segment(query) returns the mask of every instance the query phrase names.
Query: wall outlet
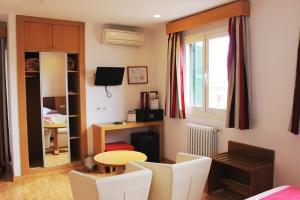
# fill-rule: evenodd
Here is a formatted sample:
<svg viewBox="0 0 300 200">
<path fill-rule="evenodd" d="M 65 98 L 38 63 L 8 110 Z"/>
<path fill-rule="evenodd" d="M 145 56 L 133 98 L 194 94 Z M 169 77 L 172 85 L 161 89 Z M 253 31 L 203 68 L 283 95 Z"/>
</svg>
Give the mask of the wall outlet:
<svg viewBox="0 0 300 200">
<path fill-rule="evenodd" d="M 97 112 L 102 112 L 106 110 L 106 107 L 104 106 L 97 106 L 96 109 Z"/>
</svg>

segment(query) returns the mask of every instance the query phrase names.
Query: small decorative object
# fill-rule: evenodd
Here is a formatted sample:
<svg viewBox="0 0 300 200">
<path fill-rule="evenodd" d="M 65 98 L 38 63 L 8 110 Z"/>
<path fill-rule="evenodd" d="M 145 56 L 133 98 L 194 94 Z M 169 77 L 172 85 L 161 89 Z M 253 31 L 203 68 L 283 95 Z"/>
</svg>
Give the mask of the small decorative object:
<svg viewBox="0 0 300 200">
<path fill-rule="evenodd" d="M 95 166 L 94 159 L 93 160 L 93 155 L 90 155 L 86 156 L 84 160 L 85 170 L 88 172 L 94 171 L 93 170 Z"/>
<path fill-rule="evenodd" d="M 148 109 L 149 107 L 149 92 L 141 92 L 140 95 L 140 99 L 141 109 Z"/>
<path fill-rule="evenodd" d="M 68 57 L 68 70 L 76 70 L 75 60 L 71 57 Z"/>
<path fill-rule="evenodd" d="M 150 91 L 150 109 L 156 110 L 159 109 L 159 102 L 158 91 Z"/>
<path fill-rule="evenodd" d="M 39 71 L 39 58 L 28 58 L 30 59 L 26 59 L 25 63 L 25 67 L 26 71 Z"/>
<path fill-rule="evenodd" d="M 136 114 L 135 110 L 129 110 L 128 112 L 128 116 L 127 120 L 128 122 L 132 121 L 136 121 Z"/>
<path fill-rule="evenodd" d="M 158 99 L 158 91 L 150 91 L 150 100 L 157 99 Z"/>
<path fill-rule="evenodd" d="M 127 68 L 128 84 L 144 84 L 148 83 L 148 75 L 147 66 L 128 66 Z"/>
<path fill-rule="evenodd" d="M 150 100 L 150 109 L 155 110 L 159 109 L 159 99 L 154 99 Z"/>
</svg>

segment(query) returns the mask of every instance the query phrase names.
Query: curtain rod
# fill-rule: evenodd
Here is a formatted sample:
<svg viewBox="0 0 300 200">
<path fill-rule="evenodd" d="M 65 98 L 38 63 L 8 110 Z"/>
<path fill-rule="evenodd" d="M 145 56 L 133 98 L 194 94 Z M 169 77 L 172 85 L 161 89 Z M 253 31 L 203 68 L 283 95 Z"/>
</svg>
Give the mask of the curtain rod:
<svg viewBox="0 0 300 200">
<path fill-rule="evenodd" d="M 239 0 L 234 2 L 217 7 L 192 15 L 185 17 L 181 19 L 170 22 L 166 24 L 166 33 L 169 34 L 177 32 L 189 30 L 209 23 L 221 20 L 232 17 L 239 16 L 250 16 L 250 4 L 248 1 L 244 0 Z"/>
</svg>

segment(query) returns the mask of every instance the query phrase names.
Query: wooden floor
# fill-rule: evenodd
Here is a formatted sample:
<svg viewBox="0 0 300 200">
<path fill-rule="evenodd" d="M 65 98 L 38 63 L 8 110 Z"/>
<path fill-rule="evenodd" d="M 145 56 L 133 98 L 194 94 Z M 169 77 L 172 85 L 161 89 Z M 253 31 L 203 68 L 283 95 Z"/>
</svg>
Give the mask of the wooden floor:
<svg viewBox="0 0 300 200">
<path fill-rule="evenodd" d="M 1 200 L 32 200 L 53 199 L 71 200 L 72 198 L 71 190 L 67 175 L 68 174 L 57 174 L 53 175 L 39 178 L 34 178 L 23 180 L 19 180 L 14 182 L 6 181 L 0 181 L 0 194 Z"/>
<path fill-rule="evenodd" d="M 242 196 L 227 190 L 223 190 L 218 192 L 217 192 L 213 194 L 207 195 L 208 194 L 204 194 L 202 200 L 243 200 L 247 197 Z"/>
<path fill-rule="evenodd" d="M 33 178 L 15 181 L 13 182 L 1 179 L 0 180 L 0 199 L 3 200 L 73 200 L 72 196 L 70 184 L 66 173 L 62 173 L 60 174 L 50 175 L 42 177 L 37 178 Z M 240 200 L 244 199 L 227 191 L 223 191 L 209 196 L 205 194 L 202 200 Z M 92 174 L 99 176 L 104 176 L 106 175 Z"/>
<path fill-rule="evenodd" d="M 54 153 L 46 153 L 45 156 L 45 167 L 50 167 L 62 165 L 69 163 L 70 163 L 69 154 L 69 152 L 67 151 L 62 151 L 64 152 L 61 152 L 57 155 L 52 154 Z"/>
</svg>

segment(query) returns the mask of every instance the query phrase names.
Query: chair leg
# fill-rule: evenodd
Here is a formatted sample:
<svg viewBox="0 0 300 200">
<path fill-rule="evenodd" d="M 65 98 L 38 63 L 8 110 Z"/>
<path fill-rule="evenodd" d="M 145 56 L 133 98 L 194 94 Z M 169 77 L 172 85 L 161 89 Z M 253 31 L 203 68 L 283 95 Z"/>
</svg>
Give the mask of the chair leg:
<svg viewBox="0 0 300 200">
<path fill-rule="evenodd" d="M 116 174 L 120 174 L 124 173 L 124 166 L 118 166 L 114 168 L 116 169 Z"/>
</svg>

